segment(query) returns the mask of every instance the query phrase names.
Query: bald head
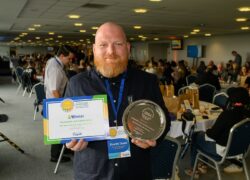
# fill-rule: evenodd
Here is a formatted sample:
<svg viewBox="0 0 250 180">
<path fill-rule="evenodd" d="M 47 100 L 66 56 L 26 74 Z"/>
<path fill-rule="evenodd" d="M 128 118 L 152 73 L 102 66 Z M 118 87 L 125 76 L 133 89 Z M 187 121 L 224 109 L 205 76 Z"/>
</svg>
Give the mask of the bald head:
<svg viewBox="0 0 250 180">
<path fill-rule="evenodd" d="M 124 41 L 127 41 L 127 39 L 123 29 L 121 26 L 113 22 L 107 22 L 103 24 L 102 24 L 98 29 L 96 32 L 95 38 L 95 42 L 99 39 L 100 35 L 109 33 L 115 35 L 113 36 L 118 35 L 122 37 Z"/>
</svg>

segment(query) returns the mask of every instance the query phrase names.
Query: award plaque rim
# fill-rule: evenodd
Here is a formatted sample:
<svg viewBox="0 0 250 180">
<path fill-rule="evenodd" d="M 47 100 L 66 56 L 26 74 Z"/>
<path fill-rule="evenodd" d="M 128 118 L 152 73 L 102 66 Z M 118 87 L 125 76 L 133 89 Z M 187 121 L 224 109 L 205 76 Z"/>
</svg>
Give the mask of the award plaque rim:
<svg viewBox="0 0 250 180">
<path fill-rule="evenodd" d="M 166 126 L 166 117 L 164 112 L 160 106 L 156 103 L 150 100 L 147 100 L 143 99 L 141 100 L 137 100 L 129 104 L 125 110 L 123 115 L 122 117 L 122 121 L 125 132 L 130 138 L 138 139 L 143 140 L 148 140 L 150 139 L 146 139 L 135 137 L 133 137 L 131 133 L 129 131 L 126 125 L 126 118 L 127 118 L 129 114 L 131 109 L 137 105 L 140 104 L 151 104 L 155 106 L 156 108 L 157 106 L 157 111 L 160 111 L 160 113 L 159 115 L 164 122 L 163 125 L 162 129 L 160 133 L 158 133 L 158 135 L 151 139 L 149 140 L 156 140 L 164 133 Z"/>
</svg>

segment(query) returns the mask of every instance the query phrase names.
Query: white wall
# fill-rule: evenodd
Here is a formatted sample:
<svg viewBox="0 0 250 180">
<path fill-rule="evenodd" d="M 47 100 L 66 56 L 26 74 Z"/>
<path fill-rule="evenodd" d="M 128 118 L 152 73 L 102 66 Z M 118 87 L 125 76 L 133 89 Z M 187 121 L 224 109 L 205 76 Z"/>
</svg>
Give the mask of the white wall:
<svg viewBox="0 0 250 180">
<path fill-rule="evenodd" d="M 163 59 L 167 59 L 167 58 L 169 43 L 163 42 L 157 42 L 159 43 L 153 42 L 133 42 L 135 43 L 131 43 L 131 58 L 132 58 L 138 62 L 140 64 L 144 64 L 146 61 L 151 59 L 151 57 L 154 57 L 155 60 Z"/>
<path fill-rule="evenodd" d="M 48 52 L 47 49 L 47 47 L 31 47 L 33 46 L 24 47 L 18 46 L 16 49 L 16 53 L 19 54 L 24 54 L 22 55 L 27 54 L 37 53 L 46 54 Z"/>
<path fill-rule="evenodd" d="M 7 46 L 0 46 L 0 56 L 9 56 L 9 54 L 10 48 Z"/>
<path fill-rule="evenodd" d="M 45 54 L 49 51 L 47 51 L 47 47 L 38 47 L 28 46 L 26 47 L 18 46 L 17 45 L 16 50 L 17 55 L 23 54 L 22 55 L 27 54 L 38 53 Z M 10 51 L 10 47 L 8 46 L 0 45 L 0 56 L 9 56 Z"/>
<path fill-rule="evenodd" d="M 167 50 L 169 45 L 166 43 L 149 43 L 148 46 L 148 54 L 149 54 L 148 56 L 151 60 L 151 57 L 154 57 L 155 60 L 163 59 L 167 59 Z"/>
<path fill-rule="evenodd" d="M 149 60 L 148 51 L 148 43 L 142 42 L 137 42 L 135 43 L 131 43 L 131 55 L 130 55 L 132 59 L 136 60 L 139 64 L 143 64 L 145 61 Z"/>
<path fill-rule="evenodd" d="M 243 64 L 247 59 L 250 60 L 250 33 L 245 33 L 247 34 L 221 36 L 201 37 L 184 39 L 184 50 L 172 51 L 168 54 L 168 58 L 169 60 L 178 58 L 176 59 L 178 60 L 183 59 L 190 60 L 191 62 L 192 59 L 187 57 L 187 45 L 204 45 L 205 47 L 205 57 L 203 58 L 198 59 L 200 60 L 204 60 L 206 64 L 209 60 L 213 60 L 216 64 L 222 62 L 226 63 L 227 61 L 231 59 L 233 60 L 235 58 L 231 55 L 232 50 L 236 50 L 242 57 Z"/>
</svg>

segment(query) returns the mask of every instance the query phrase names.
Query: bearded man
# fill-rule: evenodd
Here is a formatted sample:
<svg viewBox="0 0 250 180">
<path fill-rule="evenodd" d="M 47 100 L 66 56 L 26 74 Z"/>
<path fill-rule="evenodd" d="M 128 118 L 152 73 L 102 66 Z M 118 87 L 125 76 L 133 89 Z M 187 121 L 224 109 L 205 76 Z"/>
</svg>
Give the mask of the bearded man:
<svg viewBox="0 0 250 180">
<path fill-rule="evenodd" d="M 122 126 L 122 115 L 132 98 L 133 101 L 143 99 L 151 100 L 161 106 L 166 116 L 166 128 L 164 133 L 157 141 L 151 140 L 142 141 L 137 139 L 129 139 L 131 156 L 126 158 L 109 159 L 108 153 L 107 140 L 87 142 L 83 140 L 78 141 L 74 140 L 66 144 L 66 147 L 75 151 L 74 164 L 74 179 L 77 180 L 131 180 L 140 179 L 147 180 L 151 179 L 150 150 L 162 141 L 170 127 L 168 112 L 166 108 L 161 94 L 156 76 L 145 72 L 127 67 L 130 50 L 130 45 L 127 41 L 126 36 L 121 26 L 111 22 L 107 22 L 100 26 L 96 33 L 95 40 L 95 44 L 93 45 L 94 61 L 95 68 L 91 70 L 72 77 L 66 91 L 66 97 L 79 96 L 90 96 L 100 94 L 108 94 L 109 124 L 110 127 L 117 127 Z M 113 106 L 118 107 L 116 112 L 114 112 Z"/>
</svg>

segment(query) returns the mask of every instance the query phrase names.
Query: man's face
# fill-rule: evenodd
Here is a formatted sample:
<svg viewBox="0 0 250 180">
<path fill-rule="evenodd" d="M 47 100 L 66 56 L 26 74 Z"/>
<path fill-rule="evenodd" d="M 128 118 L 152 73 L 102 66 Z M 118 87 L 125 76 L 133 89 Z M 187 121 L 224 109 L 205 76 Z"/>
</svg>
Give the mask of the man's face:
<svg viewBox="0 0 250 180">
<path fill-rule="evenodd" d="M 129 53 L 130 47 L 129 43 L 126 42 L 126 39 L 124 34 L 121 28 L 115 25 L 107 25 L 107 24 L 100 27 L 96 34 L 95 44 L 93 45 L 94 61 L 97 71 L 98 71 L 104 76 L 109 78 L 117 76 L 125 71 L 127 67 Z"/>
<path fill-rule="evenodd" d="M 73 53 L 69 53 L 69 55 L 67 56 L 61 55 L 61 59 L 64 65 L 68 65 L 71 61 L 72 63 L 73 57 L 74 59 L 74 54 Z"/>
</svg>

